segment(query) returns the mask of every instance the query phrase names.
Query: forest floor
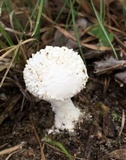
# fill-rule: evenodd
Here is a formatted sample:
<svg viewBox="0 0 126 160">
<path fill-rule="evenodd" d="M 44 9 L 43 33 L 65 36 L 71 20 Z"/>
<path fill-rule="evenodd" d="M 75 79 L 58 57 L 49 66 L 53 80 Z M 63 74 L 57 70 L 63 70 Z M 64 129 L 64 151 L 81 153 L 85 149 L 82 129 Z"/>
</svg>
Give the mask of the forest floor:
<svg viewBox="0 0 126 160">
<path fill-rule="evenodd" d="M 29 103 L 27 102 L 23 108 L 24 109 L 20 109 L 20 105 L 17 104 L 13 106 L 20 97 L 20 94 L 13 93 L 13 98 L 9 101 L 9 106 L 14 108 L 9 112 L 8 117 L 4 121 L 1 126 L 0 133 L 0 146 L 1 150 L 5 149 L 10 148 L 10 152 L 7 153 L 11 156 L 10 160 L 40 160 L 42 156 L 42 153 L 46 160 L 66 160 L 68 159 L 64 153 L 56 146 L 51 145 L 44 140 L 45 137 L 51 139 L 51 141 L 56 141 L 61 143 L 71 155 L 72 155 L 73 159 L 90 160 L 105 160 L 114 159 L 125 160 L 126 155 L 126 133 L 125 116 L 124 110 L 126 109 L 126 87 L 121 87 L 116 83 L 114 79 L 111 79 L 108 86 L 107 91 L 104 92 L 104 86 L 103 77 L 95 76 L 91 71 L 88 77 L 90 77 L 86 88 L 80 93 L 73 98 L 73 102 L 84 112 L 83 120 L 77 125 L 74 133 L 69 133 L 66 131 L 60 132 L 62 133 L 50 134 L 48 136 L 48 129 L 53 126 L 54 115 L 51 109 L 50 104 L 44 101 L 35 102 L 33 101 Z M 18 148 L 14 152 L 12 148 L 18 145 L 23 145 L 22 148 Z M 7 92 L 14 92 L 14 88 L 6 88 Z M 8 155 L 3 155 L 0 159 L 5 160 Z"/>
<path fill-rule="evenodd" d="M 62 7 L 61 1 L 52 0 L 56 3 L 49 2 L 49 10 L 46 6 L 41 19 L 39 41 L 36 42 L 31 36 L 35 22 L 35 18 L 32 19 L 27 26 L 27 31 L 23 33 L 17 32 L 18 28 L 14 26 L 12 21 L 13 13 L 7 16 L 6 11 L 4 9 L 0 20 L 1 24 L 14 44 L 9 48 L 7 44 L 8 40 L 5 33 L 0 34 L 0 79 L 2 85 L 0 89 L 0 160 L 126 160 L 126 121 L 125 117 L 126 109 L 126 56 L 125 52 L 126 48 L 125 43 L 125 39 L 126 35 L 125 30 L 125 20 L 123 15 L 122 17 L 121 5 L 116 4 L 116 1 L 107 1 L 109 8 L 107 8 L 106 21 L 106 27 L 114 36 L 113 42 L 118 58 L 116 58 L 110 46 L 98 46 L 99 41 L 97 36 L 91 34 L 87 31 L 89 26 L 97 22 L 91 11 L 86 12 L 87 8 L 86 3 L 82 3 L 78 12 L 76 22 L 75 22 L 78 28 L 78 38 L 80 38 L 81 52 L 81 56 L 85 58 L 89 79 L 85 89 L 84 89 L 71 99 L 75 104 L 84 113 L 81 121 L 77 124 L 73 133 L 68 133 L 68 131 L 61 131 L 60 133 L 48 134 L 48 130 L 54 125 L 54 114 L 48 102 L 36 100 L 31 94 L 26 91 L 22 72 L 26 63 L 26 61 L 36 49 L 44 48 L 46 45 L 61 46 L 66 46 L 80 52 L 79 48 L 74 36 L 74 31 L 70 23 L 70 30 L 66 30 L 66 17 L 68 17 L 69 9 L 66 7 L 57 22 L 52 21 Z M 29 12 L 23 9 L 28 7 L 25 1 L 21 5 L 25 4 L 24 8 L 19 7 L 19 2 L 15 3 L 16 9 L 15 14 L 23 27 L 25 26 L 29 18 L 28 16 Z M 18 44 L 20 44 L 20 49 L 16 56 L 15 60 L 11 61 L 16 52 L 11 52 L 17 50 Z M 99 1 L 94 1 L 96 8 L 98 8 Z M 20 39 L 21 34 L 25 34 Z M 77 1 L 74 8 L 78 5 Z M 101 39 L 102 42 L 107 39 Z M 57 8 L 53 4 L 57 4 Z M 61 37 L 63 38 L 61 42 Z M 13 49 L 16 45 L 17 47 Z"/>
</svg>

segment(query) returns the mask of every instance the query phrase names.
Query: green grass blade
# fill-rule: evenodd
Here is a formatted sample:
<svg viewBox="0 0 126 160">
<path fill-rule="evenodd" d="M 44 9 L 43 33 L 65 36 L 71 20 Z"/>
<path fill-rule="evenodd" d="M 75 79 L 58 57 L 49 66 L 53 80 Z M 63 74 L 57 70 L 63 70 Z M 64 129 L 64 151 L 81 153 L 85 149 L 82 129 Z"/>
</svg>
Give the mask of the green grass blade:
<svg viewBox="0 0 126 160">
<path fill-rule="evenodd" d="M 30 17 L 25 26 L 24 31 L 25 32 L 29 24 L 29 22 L 34 16 L 39 4 L 39 0 L 37 0 L 37 1 L 33 9 L 34 10 L 30 9 L 32 10 Z M 31 5 L 29 3 L 31 2 L 29 2 L 28 5 Z M 23 36 L 23 35 L 22 34 L 22 36 Z"/>
<path fill-rule="evenodd" d="M 77 42 L 80 52 L 81 56 L 83 59 L 85 61 L 83 52 L 81 48 L 81 45 L 80 40 L 78 35 L 78 31 L 75 20 L 75 16 L 76 16 L 73 5 L 74 5 L 75 1 L 75 0 L 74 1 L 70 0 L 70 9 L 72 17 L 73 26 L 76 40 L 77 40 Z"/>
<path fill-rule="evenodd" d="M 0 31 L 6 40 L 9 45 L 12 46 L 13 44 L 12 40 L 11 39 L 7 33 L 4 29 L 0 23 Z M 2 46 L 1 45 L 1 47 L 2 47 Z"/>
<path fill-rule="evenodd" d="M 13 10 L 12 5 L 10 1 L 6 0 L 4 2 L 4 6 L 6 7 L 6 11 L 7 9 L 9 16 L 13 11 L 13 22 L 14 28 L 18 29 L 18 31 L 22 31 L 23 33 L 23 30 L 22 25 L 21 25 L 19 20 L 15 13 L 14 12 L 14 8 Z"/>
<path fill-rule="evenodd" d="M 69 160 L 73 160 L 72 156 L 71 156 L 65 148 L 61 143 L 57 141 L 53 141 L 49 138 L 48 137 L 44 137 L 42 140 L 49 144 L 50 144 L 59 148 L 69 159 Z"/>
<path fill-rule="evenodd" d="M 111 47 L 114 53 L 116 59 L 117 58 L 118 59 L 117 53 L 116 52 L 111 42 L 111 40 L 110 40 L 108 35 L 100 19 L 98 14 L 92 1 L 93 0 L 90 0 L 92 7 L 94 11 L 96 17 L 103 32 Z"/>
<path fill-rule="evenodd" d="M 2 9 L 3 5 L 5 0 L 2 0 L 0 8 L 0 15 L 1 17 Z"/>
<path fill-rule="evenodd" d="M 100 3 L 100 19 L 103 23 L 105 16 L 105 0 L 101 0 Z"/>
<path fill-rule="evenodd" d="M 55 20 L 56 23 L 57 21 L 65 8 L 66 4 L 66 2 L 65 2 L 58 14 Z"/>
<path fill-rule="evenodd" d="M 35 28 L 32 34 L 33 37 L 34 35 L 37 36 L 39 34 L 40 22 L 43 9 L 44 4 L 44 0 L 40 0 L 39 10 L 36 22 Z"/>
<path fill-rule="evenodd" d="M 126 18 L 126 5 L 124 5 L 126 4 L 122 5 L 123 14 Z M 126 19 L 124 19 L 125 27 L 126 25 Z"/>
</svg>

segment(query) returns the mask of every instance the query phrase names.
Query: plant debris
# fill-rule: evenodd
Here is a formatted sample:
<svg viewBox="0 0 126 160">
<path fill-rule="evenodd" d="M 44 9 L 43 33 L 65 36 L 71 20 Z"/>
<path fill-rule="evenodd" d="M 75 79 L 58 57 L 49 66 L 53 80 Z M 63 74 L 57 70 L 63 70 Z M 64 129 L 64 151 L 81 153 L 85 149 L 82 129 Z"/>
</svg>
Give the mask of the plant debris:
<svg viewBox="0 0 126 160">
<path fill-rule="evenodd" d="M 98 75 L 107 73 L 108 74 L 114 71 L 115 70 L 120 69 L 124 69 L 122 68 L 126 67 L 126 61 L 124 60 L 118 60 L 112 57 L 112 56 L 108 57 L 110 58 L 106 57 L 105 60 L 102 60 L 98 62 L 94 62 L 94 66 L 95 70 L 94 73 L 98 74 Z"/>
</svg>

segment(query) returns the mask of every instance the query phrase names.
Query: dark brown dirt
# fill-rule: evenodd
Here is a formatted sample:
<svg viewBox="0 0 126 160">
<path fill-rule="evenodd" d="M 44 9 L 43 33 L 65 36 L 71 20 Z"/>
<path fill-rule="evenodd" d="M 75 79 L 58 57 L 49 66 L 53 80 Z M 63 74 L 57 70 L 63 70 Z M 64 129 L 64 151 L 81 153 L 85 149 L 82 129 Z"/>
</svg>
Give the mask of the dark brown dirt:
<svg viewBox="0 0 126 160">
<path fill-rule="evenodd" d="M 26 92 L 23 78 L 22 77 L 22 71 L 28 57 L 37 50 L 47 45 L 66 45 L 75 50 L 78 45 L 73 39 L 77 39 L 70 33 L 74 33 L 71 23 L 72 17 L 70 13 L 70 9 L 67 5 L 57 21 L 56 20 L 64 5 L 65 1 L 57 0 L 53 0 L 45 4 L 44 11 L 41 20 L 40 28 L 41 32 L 38 37 L 39 41 L 35 42 L 31 42 L 22 45 L 19 54 L 19 60 L 16 56 L 16 63 L 14 62 L 0 90 L 0 160 L 70 160 L 63 152 L 60 147 L 63 145 L 72 157 L 71 160 L 126 160 L 126 126 L 125 122 L 126 102 L 126 84 L 122 87 L 118 86 L 120 81 L 116 82 L 114 78 L 117 71 L 124 71 L 126 70 L 126 66 L 121 64 L 116 63 L 111 66 L 111 60 L 106 69 L 102 68 L 104 72 L 99 71 L 98 64 L 94 68 L 94 62 L 101 60 L 100 64 L 105 62 L 104 56 L 113 54 L 111 50 L 106 50 L 106 47 L 102 46 L 102 50 L 98 51 L 101 44 L 101 38 L 98 40 L 97 33 L 94 37 L 88 33 L 87 27 L 98 23 L 91 6 L 85 1 L 77 1 L 74 5 L 76 11 L 78 11 L 77 15 L 77 19 L 82 20 L 82 18 L 87 22 L 87 26 L 78 28 L 78 36 L 82 43 L 82 50 L 86 59 L 89 77 L 90 77 L 86 88 L 73 98 L 72 99 L 77 106 L 84 112 L 83 120 L 77 124 L 74 133 L 69 133 L 65 131 L 55 134 L 48 135 L 48 129 L 53 126 L 54 114 L 51 109 L 50 104 L 44 101 L 37 101 L 33 96 Z M 11 40 L 16 44 L 32 37 L 36 22 L 36 17 L 38 16 L 39 6 L 37 8 L 35 15 L 31 18 L 34 8 L 36 5 L 36 1 L 31 1 L 32 7 L 25 1 L 11 0 L 13 1 L 1 1 L 4 2 L 9 2 L 13 10 L 9 12 L 1 5 L 2 12 L 1 14 L 0 21 Z M 126 60 L 126 37 L 125 15 L 121 9 L 126 6 L 123 1 L 106 0 L 106 5 L 105 26 L 107 31 L 115 36 L 113 43 L 119 57 L 119 60 Z M 3 58 L 0 64 L 0 83 L 9 64 L 10 66 L 12 55 L 8 54 Z M 2 49 L 1 55 L 6 54 L 3 50 L 8 44 L 6 41 L 5 35 L 1 33 L 0 36 L 0 49 Z M 21 29 L 18 30 L 19 26 L 13 23 L 13 12 L 16 15 L 18 20 L 21 24 L 22 28 L 25 28 L 23 34 Z M 99 0 L 94 1 L 97 11 L 100 11 Z M 44 140 L 45 136 L 51 139 L 52 144 Z M 124 82 L 125 71 L 120 79 Z M 14 30 L 21 32 L 22 36 L 16 32 L 10 32 Z M 97 75 L 93 74 L 96 68 Z M 28 20 L 30 20 L 27 27 L 26 26 Z M 69 28 L 71 30 L 65 30 L 65 28 Z M 62 35 L 64 39 L 61 40 Z M 98 73 L 104 75 L 98 75 Z M 98 41 L 100 45 L 98 46 Z M 53 145 L 54 143 L 58 145 Z"/>
<path fill-rule="evenodd" d="M 126 108 L 126 86 L 122 87 L 122 88 L 111 78 L 110 82 L 107 89 L 105 87 L 105 80 L 110 79 L 106 76 L 98 77 L 89 71 L 90 78 L 87 85 L 87 88 L 73 98 L 74 103 L 80 107 L 83 112 L 85 112 L 85 116 L 83 118 L 83 122 L 78 123 L 74 133 L 70 134 L 66 131 L 60 133 L 47 135 L 47 129 L 51 127 L 53 124 L 54 115 L 48 103 L 44 101 L 40 101 L 36 102 L 33 97 L 29 94 L 30 100 L 23 98 L 21 91 L 13 82 L 13 87 L 11 88 L 6 85 L 3 86 L 0 90 L 1 95 L 0 104 L 1 102 L 0 109 L 1 113 L 3 113 L 4 108 L 9 105 L 12 107 L 6 118 L 0 126 L 0 150 L 8 149 L 20 144 L 24 142 L 23 148 L 19 149 L 15 152 L 11 152 L 7 154 L 0 156 L 0 160 L 6 160 L 7 158 L 10 160 L 37 160 L 44 159 L 44 155 L 46 160 L 66 160 L 68 159 L 64 153 L 56 146 L 49 144 L 42 140 L 45 136 L 50 137 L 52 141 L 56 141 L 61 143 L 72 156 L 75 160 L 118 160 L 126 160 L 125 156 L 126 148 L 126 125 L 121 127 L 122 123 L 125 122 L 125 118 L 122 114 Z M 24 80 L 19 76 L 20 82 Z M 7 79 L 5 84 L 8 82 Z"/>
</svg>

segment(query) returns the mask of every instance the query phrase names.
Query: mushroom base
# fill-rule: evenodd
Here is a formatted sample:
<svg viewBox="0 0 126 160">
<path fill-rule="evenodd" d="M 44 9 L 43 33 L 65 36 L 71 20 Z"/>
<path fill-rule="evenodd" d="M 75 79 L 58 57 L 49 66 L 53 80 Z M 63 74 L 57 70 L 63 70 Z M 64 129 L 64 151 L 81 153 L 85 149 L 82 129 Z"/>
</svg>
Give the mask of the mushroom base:
<svg viewBox="0 0 126 160">
<path fill-rule="evenodd" d="M 68 100 L 59 101 L 55 101 L 51 102 L 51 106 L 53 111 L 54 111 L 55 115 L 55 120 L 54 127 L 57 129 L 63 130 L 66 129 L 71 132 L 74 131 L 74 128 L 77 121 L 78 121 L 81 114 L 80 110 L 74 105 L 71 99 L 66 99 Z"/>
</svg>

